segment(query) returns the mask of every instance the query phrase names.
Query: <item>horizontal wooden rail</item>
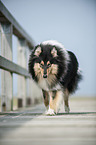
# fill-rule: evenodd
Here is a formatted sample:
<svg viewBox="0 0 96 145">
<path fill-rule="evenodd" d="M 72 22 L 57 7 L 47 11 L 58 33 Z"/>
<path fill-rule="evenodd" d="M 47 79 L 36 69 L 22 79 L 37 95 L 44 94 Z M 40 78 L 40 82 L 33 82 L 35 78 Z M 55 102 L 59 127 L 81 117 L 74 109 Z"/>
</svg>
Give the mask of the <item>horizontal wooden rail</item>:
<svg viewBox="0 0 96 145">
<path fill-rule="evenodd" d="M 7 9 L 0 0 L 0 22 L 2 22 L 11 23 L 13 26 L 13 34 L 15 35 L 19 38 L 26 39 L 27 42 L 30 49 L 31 49 L 35 46 L 33 45 L 34 43 L 33 39 L 31 39 L 31 38 L 26 32 L 19 24 Z"/>
<path fill-rule="evenodd" d="M 5 58 L 0 55 L 0 68 L 11 72 L 14 73 L 25 76 L 26 77 L 30 77 L 30 76 L 27 70 L 24 68 L 20 66 Z"/>
</svg>

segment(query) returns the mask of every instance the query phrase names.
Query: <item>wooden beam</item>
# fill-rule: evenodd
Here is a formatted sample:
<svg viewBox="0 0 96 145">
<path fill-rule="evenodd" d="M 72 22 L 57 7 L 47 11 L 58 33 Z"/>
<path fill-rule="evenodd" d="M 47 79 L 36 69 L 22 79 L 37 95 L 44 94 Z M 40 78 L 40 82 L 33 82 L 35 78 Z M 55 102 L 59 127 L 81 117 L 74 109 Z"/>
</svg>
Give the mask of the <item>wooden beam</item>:
<svg viewBox="0 0 96 145">
<path fill-rule="evenodd" d="M 4 111 L 8 111 L 12 109 L 12 105 L 13 93 L 13 75 L 12 73 L 7 71 L 2 70 L 0 71 L 1 73 L 1 103 L 2 101 L 1 106 L 1 110 Z M 12 61 L 12 40 L 13 28 L 12 24 L 7 24 L 9 23 L 5 24 L 6 23 L 0 25 L 0 39 L 1 37 L 0 41 L 1 53 L 2 57 L 4 57 L 10 61 Z M 5 106 L 5 108 L 2 107 Z M 0 62 L 1 64 L 1 60 Z"/>
<path fill-rule="evenodd" d="M 0 55 L 0 68 L 6 70 L 6 71 L 10 71 L 10 72 L 14 73 L 25 76 L 26 77 L 30 77 L 29 73 L 28 72 L 25 68 L 21 67 L 20 66 L 5 58 Z"/>
</svg>

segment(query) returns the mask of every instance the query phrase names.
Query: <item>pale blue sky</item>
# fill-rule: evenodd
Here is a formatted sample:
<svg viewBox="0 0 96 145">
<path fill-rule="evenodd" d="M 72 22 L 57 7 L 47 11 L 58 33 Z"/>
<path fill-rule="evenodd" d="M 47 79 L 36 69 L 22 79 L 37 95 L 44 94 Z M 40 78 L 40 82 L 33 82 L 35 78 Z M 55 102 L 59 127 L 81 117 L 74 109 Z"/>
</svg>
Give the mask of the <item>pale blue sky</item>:
<svg viewBox="0 0 96 145">
<path fill-rule="evenodd" d="M 96 83 L 95 85 L 96 79 L 95 75 L 96 73 L 96 42 L 96 1 L 94 0 L 2 0 L 2 1 L 15 18 L 26 31 L 33 39 L 36 43 L 36 44 L 49 39 L 56 40 L 64 44 L 65 48 L 75 53 L 78 59 L 80 66 L 82 70 L 84 79 L 83 80 L 79 85 L 80 89 L 77 91 L 76 95 L 81 96 L 85 95 L 86 96 L 96 96 Z M 16 48 L 15 46 L 14 49 Z"/>
</svg>

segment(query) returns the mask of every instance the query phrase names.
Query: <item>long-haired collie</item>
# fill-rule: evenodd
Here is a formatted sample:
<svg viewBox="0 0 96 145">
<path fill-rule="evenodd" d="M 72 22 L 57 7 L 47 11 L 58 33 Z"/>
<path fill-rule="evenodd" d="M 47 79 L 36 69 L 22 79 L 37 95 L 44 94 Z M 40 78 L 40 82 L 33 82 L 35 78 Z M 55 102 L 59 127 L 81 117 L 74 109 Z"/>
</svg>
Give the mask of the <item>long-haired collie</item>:
<svg viewBox="0 0 96 145">
<path fill-rule="evenodd" d="M 49 115 L 54 115 L 58 113 L 60 106 L 64 98 L 65 108 L 65 112 L 67 112 L 67 114 L 70 110 L 68 102 L 69 96 L 72 93 L 77 89 L 78 82 L 81 80 L 81 75 L 79 70 L 78 63 L 76 56 L 70 51 L 67 51 L 62 44 L 58 42 L 53 40 L 48 40 L 50 41 L 45 41 L 35 47 L 32 52 L 29 59 L 29 72 L 32 76 L 33 79 L 42 90 L 44 101 L 44 103 L 47 109 L 46 114 Z"/>
</svg>

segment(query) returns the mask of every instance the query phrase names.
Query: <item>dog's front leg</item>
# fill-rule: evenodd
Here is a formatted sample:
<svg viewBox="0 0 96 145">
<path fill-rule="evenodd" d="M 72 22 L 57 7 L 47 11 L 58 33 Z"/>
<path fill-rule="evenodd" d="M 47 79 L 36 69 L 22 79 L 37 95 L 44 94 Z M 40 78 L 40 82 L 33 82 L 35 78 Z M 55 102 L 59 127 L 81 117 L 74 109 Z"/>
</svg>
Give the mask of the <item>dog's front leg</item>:
<svg viewBox="0 0 96 145">
<path fill-rule="evenodd" d="M 61 103 L 63 99 L 63 93 L 60 89 L 59 91 L 55 91 L 49 92 L 49 99 L 50 97 L 49 104 L 49 108 L 46 114 L 49 115 L 54 115 L 58 113 L 60 106 Z"/>
<path fill-rule="evenodd" d="M 46 115 L 55 115 L 54 105 L 53 100 L 54 102 L 53 93 L 51 92 L 49 92 L 49 108 L 47 112 L 46 111 Z"/>
<path fill-rule="evenodd" d="M 47 91 L 43 90 L 42 90 L 44 101 L 45 106 L 48 111 L 49 108 L 49 93 Z"/>
</svg>

